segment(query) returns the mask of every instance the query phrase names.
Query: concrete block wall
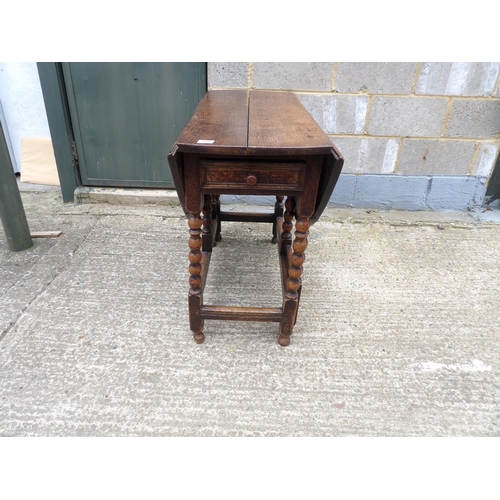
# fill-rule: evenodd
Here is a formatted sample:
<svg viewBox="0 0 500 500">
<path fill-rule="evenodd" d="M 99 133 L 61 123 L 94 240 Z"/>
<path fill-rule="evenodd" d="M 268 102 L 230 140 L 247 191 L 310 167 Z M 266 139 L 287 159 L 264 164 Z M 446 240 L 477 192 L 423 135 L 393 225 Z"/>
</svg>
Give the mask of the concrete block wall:
<svg viewBox="0 0 500 500">
<path fill-rule="evenodd" d="M 488 182 L 499 154 L 500 136 L 500 62 L 456 63 L 426 62 L 396 63 L 381 63 L 316 62 L 308 63 L 213 62 L 208 64 L 208 88 L 246 88 L 293 91 L 345 157 L 344 170 L 331 201 L 331 205 L 377 208 L 393 208 L 419 210 L 467 210 L 483 205 Z"/>
</svg>

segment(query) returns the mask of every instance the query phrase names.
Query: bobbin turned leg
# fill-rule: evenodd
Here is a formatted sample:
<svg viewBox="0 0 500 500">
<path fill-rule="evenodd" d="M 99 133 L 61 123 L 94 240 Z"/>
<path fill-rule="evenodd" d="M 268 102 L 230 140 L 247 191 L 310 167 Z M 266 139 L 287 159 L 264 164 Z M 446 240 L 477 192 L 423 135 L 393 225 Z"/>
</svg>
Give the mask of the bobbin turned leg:
<svg viewBox="0 0 500 500">
<path fill-rule="evenodd" d="M 302 266 L 305 260 L 305 251 L 307 247 L 307 238 L 309 234 L 310 222 L 310 217 L 305 217 L 298 214 L 295 229 L 295 238 L 293 242 L 293 251 L 290 255 L 289 259 L 288 274 L 286 285 L 285 297 L 283 303 L 283 318 L 280 324 L 280 331 L 278 341 L 280 345 L 285 346 L 289 345 L 290 341 L 290 336 L 293 331 L 299 304 L 299 290 L 301 286 L 301 277 L 303 269 Z"/>
<path fill-rule="evenodd" d="M 202 244 L 201 232 L 202 220 L 199 213 L 194 212 L 190 212 L 190 216 L 188 221 L 190 237 L 189 240 L 189 246 L 190 250 L 189 255 L 189 280 L 190 288 L 188 296 L 190 328 L 194 336 L 194 340 L 199 344 L 204 343 L 203 324 L 203 320 L 201 316 L 201 310 L 203 298 L 201 284 L 202 286 L 201 269 L 202 254 L 201 250 Z"/>
</svg>

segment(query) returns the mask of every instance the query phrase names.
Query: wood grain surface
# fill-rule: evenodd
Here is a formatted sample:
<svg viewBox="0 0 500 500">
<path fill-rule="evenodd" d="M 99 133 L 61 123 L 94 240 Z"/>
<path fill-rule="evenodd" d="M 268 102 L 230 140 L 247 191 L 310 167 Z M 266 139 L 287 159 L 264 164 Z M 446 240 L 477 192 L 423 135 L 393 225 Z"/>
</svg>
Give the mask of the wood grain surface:
<svg viewBox="0 0 500 500">
<path fill-rule="evenodd" d="M 218 154 L 229 151 L 236 154 L 245 154 L 247 146 L 248 112 L 248 90 L 211 90 L 204 97 L 197 108 L 194 114 L 177 140 L 177 145 L 180 152 L 188 152 Z M 206 143 L 197 141 L 213 141 L 213 143 Z"/>
<path fill-rule="evenodd" d="M 257 91 L 251 91 L 249 97 L 249 125 L 248 142 L 249 154 L 328 154 L 332 148 L 332 143 L 323 131 L 317 124 L 293 93 Z"/>
<path fill-rule="evenodd" d="M 179 137 L 176 143 L 180 152 L 194 152 L 202 154 L 255 154 L 268 155 L 291 154 L 328 154 L 333 147 L 330 140 L 293 93 L 262 91 L 251 91 L 247 89 L 235 90 L 210 90 L 200 103 L 193 116 Z"/>
</svg>

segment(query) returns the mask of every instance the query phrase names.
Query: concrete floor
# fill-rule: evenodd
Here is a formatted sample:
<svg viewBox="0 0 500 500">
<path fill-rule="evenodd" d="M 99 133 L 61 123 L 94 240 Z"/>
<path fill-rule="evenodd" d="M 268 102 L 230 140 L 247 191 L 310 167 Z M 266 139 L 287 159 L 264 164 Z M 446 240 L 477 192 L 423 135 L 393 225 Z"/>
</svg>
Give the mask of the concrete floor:
<svg viewBox="0 0 500 500">
<path fill-rule="evenodd" d="M 178 205 L 63 204 L 58 190 L 22 192 L 31 231 L 63 230 L 61 238 L 36 240 L 32 249 L 17 253 L 10 252 L 2 229 L 0 233 L 0 436 L 500 436 L 500 307 L 500 225 L 465 214 L 414 213 L 327 209 L 321 220 L 311 228 L 299 315 L 290 346 L 284 349 L 277 344 L 278 324 L 206 321 L 204 345 L 195 345 L 187 322 L 187 221 Z M 223 227 L 223 240 L 214 251 L 205 297 L 205 303 L 280 306 L 279 273 L 276 247 L 270 243 L 270 225 L 227 223 Z"/>
</svg>

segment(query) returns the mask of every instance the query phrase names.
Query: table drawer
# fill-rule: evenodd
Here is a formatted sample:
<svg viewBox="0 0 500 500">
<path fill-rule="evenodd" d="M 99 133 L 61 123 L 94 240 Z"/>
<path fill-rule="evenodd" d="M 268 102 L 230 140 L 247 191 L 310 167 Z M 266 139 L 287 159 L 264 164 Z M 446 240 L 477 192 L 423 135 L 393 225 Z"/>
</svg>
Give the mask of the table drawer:
<svg viewBox="0 0 500 500">
<path fill-rule="evenodd" d="M 305 169 L 305 162 L 288 162 L 236 161 L 201 160 L 201 185 L 205 190 L 256 191 L 300 191 L 302 188 Z"/>
</svg>

